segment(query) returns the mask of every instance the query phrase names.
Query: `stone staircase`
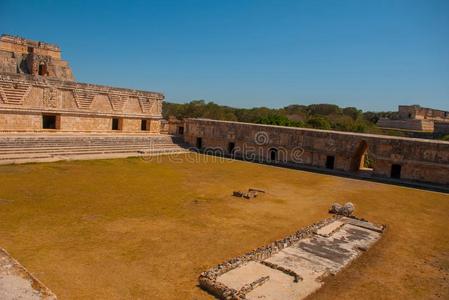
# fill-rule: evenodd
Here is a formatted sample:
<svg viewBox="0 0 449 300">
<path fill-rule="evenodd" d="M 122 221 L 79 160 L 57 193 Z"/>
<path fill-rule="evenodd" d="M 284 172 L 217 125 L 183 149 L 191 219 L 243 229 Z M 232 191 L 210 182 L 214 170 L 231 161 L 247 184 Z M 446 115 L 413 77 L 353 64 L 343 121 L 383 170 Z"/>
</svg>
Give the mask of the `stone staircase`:
<svg viewBox="0 0 449 300">
<path fill-rule="evenodd" d="M 181 137 L 166 135 L 133 135 L 111 134 L 60 134 L 56 135 L 48 134 L 19 135 L 5 134 L 0 136 L 0 164 L 4 164 L 53 161 L 61 160 L 80 159 L 93 159 L 126 157 L 184 153 L 188 152 L 187 147 L 184 143 Z"/>
</svg>

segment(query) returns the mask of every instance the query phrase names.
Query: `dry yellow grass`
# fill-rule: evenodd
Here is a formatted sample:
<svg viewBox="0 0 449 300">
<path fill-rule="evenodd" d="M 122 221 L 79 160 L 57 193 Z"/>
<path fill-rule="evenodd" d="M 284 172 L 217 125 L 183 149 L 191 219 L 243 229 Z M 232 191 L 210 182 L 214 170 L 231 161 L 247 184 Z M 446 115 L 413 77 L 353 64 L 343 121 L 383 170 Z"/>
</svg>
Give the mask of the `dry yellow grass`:
<svg viewBox="0 0 449 300">
<path fill-rule="evenodd" d="M 210 299 L 209 295 L 203 292 L 196 286 L 198 273 L 216 264 L 282 237 L 302 227 L 327 216 L 326 210 L 332 202 L 352 201 L 356 204 L 357 214 L 372 221 L 389 224 L 389 230 L 381 241 L 340 274 L 328 280 L 327 285 L 310 298 L 315 299 L 449 299 L 449 195 L 419 190 L 285 169 L 236 161 L 214 162 L 191 162 L 196 154 L 188 154 L 175 163 L 165 156 L 159 162 L 130 159 L 66 162 L 9 166 L 0 166 L 0 246 L 5 248 L 62 299 Z M 248 201 L 232 197 L 232 191 L 257 186 L 268 191 L 265 196 Z"/>
</svg>

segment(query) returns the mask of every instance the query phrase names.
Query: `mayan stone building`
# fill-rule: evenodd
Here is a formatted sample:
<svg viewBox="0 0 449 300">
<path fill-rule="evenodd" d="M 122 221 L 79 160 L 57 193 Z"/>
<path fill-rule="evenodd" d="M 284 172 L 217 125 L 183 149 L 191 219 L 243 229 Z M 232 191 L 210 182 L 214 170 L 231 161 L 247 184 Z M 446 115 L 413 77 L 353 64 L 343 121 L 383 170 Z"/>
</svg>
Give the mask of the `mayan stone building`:
<svg viewBox="0 0 449 300">
<path fill-rule="evenodd" d="M 449 186 L 449 142 L 441 141 L 347 132 L 244 123 L 203 119 L 186 119 L 182 124 L 175 123 L 171 132 L 182 131 L 186 142 L 211 154 L 223 154 L 251 161 L 263 161 L 280 165 L 316 170 L 320 169 L 363 178 L 387 178 L 404 182 L 415 182 L 428 183 Z M 367 165 L 367 157 L 370 161 Z"/>
<path fill-rule="evenodd" d="M 57 160 L 83 156 L 92 159 L 99 157 L 119 157 L 138 156 L 157 153 L 185 153 L 190 145 L 197 150 L 216 151 L 233 157 L 252 161 L 259 160 L 280 165 L 317 169 L 364 178 L 391 178 L 397 181 L 426 183 L 449 186 L 449 142 L 301 128 L 297 128 L 197 119 L 163 121 L 161 113 L 164 96 L 160 93 L 82 83 L 76 82 L 68 63 L 61 58 L 61 51 L 58 46 L 2 34 L 0 38 L 0 163 L 13 163 Z M 448 113 L 413 106 L 399 108 L 400 121 L 412 125 L 420 121 L 421 131 L 423 122 L 449 122 Z M 442 132 L 448 128 L 440 125 Z"/>
<path fill-rule="evenodd" d="M 68 63 L 61 58 L 61 51 L 59 46 L 3 34 L 0 38 L 0 132 L 48 132 L 52 131 L 65 132 L 121 132 L 160 133 L 162 103 L 164 96 L 160 93 L 82 83 L 76 82 Z"/>
<path fill-rule="evenodd" d="M 418 105 L 400 105 L 398 109 L 397 117 L 393 119 L 382 118 L 378 121 L 377 125 L 381 127 L 388 128 L 394 128 L 407 130 L 430 131 L 434 131 L 434 127 L 435 123 L 449 123 L 449 112 L 445 111 L 422 107 Z"/>
</svg>

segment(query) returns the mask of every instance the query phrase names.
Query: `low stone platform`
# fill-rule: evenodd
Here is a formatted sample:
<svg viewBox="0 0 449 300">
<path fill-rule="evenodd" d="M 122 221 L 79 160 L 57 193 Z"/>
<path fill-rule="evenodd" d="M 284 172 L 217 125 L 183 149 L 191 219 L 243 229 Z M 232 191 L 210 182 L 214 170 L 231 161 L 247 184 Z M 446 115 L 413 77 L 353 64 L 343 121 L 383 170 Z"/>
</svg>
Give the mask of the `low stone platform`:
<svg viewBox="0 0 449 300">
<path fill-rule="evenodd" d="M 380 226 L 352 217 L 334 217 L 312 225 L 297 232 L 293 235 L 264 247 L 255 250 L 241 257 L 236 258 L 209 270 L 201 274 L 199 280 L 201 287 L 221 299 L 273 299 L 294 300 L 303 299 L 318 289 L 323 285 L 323 278 L 331 274 L 335 274 L 346 266 L 380 239 L 384 230 L 384 226 Z"/>
<path fill-rule="evenodd" d="M 5 300 L 14 300 L 18 299 L 29 300 L 39 300 L 41 299 L 50 300 L 58 299 L 51 291 L 32 275 L 19 263 L 8 254 L 4 249 L 0 248 L 0 299 Z"/>
<path fill-rule="evenodd" d="M 6 164 L 36 162 L 48 162 L 62 160 L 97 159 L 116 158 L 146 156 L 165 154 L 183 153 L 188 152 L 187 147 L 179 137 L 170 135 L 128 134 L 124 133 L 116 134 L 100 134 L 86 133 L 82 134 L 78 133 L 66 134 L 68 133 L 40 134 L 0 134 L 0 164 Z"/>
</svg>

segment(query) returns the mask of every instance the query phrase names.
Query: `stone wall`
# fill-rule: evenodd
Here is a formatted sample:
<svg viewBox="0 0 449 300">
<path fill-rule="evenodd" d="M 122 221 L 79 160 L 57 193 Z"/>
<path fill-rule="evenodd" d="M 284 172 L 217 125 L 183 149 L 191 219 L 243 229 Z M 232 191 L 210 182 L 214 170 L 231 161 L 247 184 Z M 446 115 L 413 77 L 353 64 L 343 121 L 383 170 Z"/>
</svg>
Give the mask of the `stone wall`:
<svg viewBox="0 0 449 300">
<path fill-rule="evenodd" d="M 383 118 L 378 120 L 377 124 L 379 127 L 388 128 L 394 128 L 407 130 L 424 131 L 433 131 L 434 129 L 434 121 L 430 120 L 420 119 L 395 120 Z"/>
<path fill-rule="evenodd" d="M 112 119 L 117 117 L 120 121 L 120 130 L 128 132 L 141 132 L 143 119 L 146 123 L 146 131 L 153 133 L 159 133 L 163 95 L 159 93 L 89 84 L 66 81 L 48 77 L 17 74 L 0 74 L 0 131 L 14 132 L 25 131 L 46 131 L 43 127 L 43 115 L 55 115 L 58 119 L 58 131 L 112 131 Z"/>
<path fill-rule="evenodd" d="M 400 105 L 398 109 L 398 114 L 400 119 L 426 119 L 430 120 L 449 121 L 449 112 L 430 108 L 422 107 L 418 105 Z"/>
<path fill-rule="evenodd" d="M 435 122 L 435 127 L 434 132 L 437 137 L 443 136 L 445 135 L 449 135 L 449 122 Z"/>
<path fill-rule="evenodd" d="M 357 176 L 392 177 L 397 180 L 449 185 L 449 142 L 365 134 L 298 128 L 243 123 L 200 119 L 185 119 L 184 136 L 186 142 L 193 146 L 200 146 L 204 149 L 216 149 L 221 152 L 234 155 L 247 160 L 260 160 L 288 165 L 332 169 Z M 362 168 L 363 162 L 367 155 L 372 161 L 372 169 Z"/>
<path fill-rule="evenodd" d="M 51 56 L 52 58 L 61 59 L 61 52 L 60 48 L 56 45 L 40 41 L 36 41 L 24 38 L 17 36 L 2 34 L 0 37 L 0 50 L 5 51 L 12 52 L 20 54 L 25 54 L 29 53 L 30 47 L 33 48 L 33 52 L 38 55 Z"/>
<path fill-rule="evenodd" d="M 168 124 L 168 133 L 172 135 L 178 135 L 178 134 L 182 135 L 184 131 L 184 122 L 175 118 L 176 117 L 169 117 Z"/>
<path fill-rule="evenodd" d="M 434 132 L 434 122 L 449 122 L 449 112 L 445 111 L 422 107 L 418 105 L 399 105 L 397 116 L 390 119 L 384 118 L 380 119 L 377 123 L 378 127 L 389 128 L 394 128 L 406 130 L 419 131 L 425 131 Z"/>
</svg>

